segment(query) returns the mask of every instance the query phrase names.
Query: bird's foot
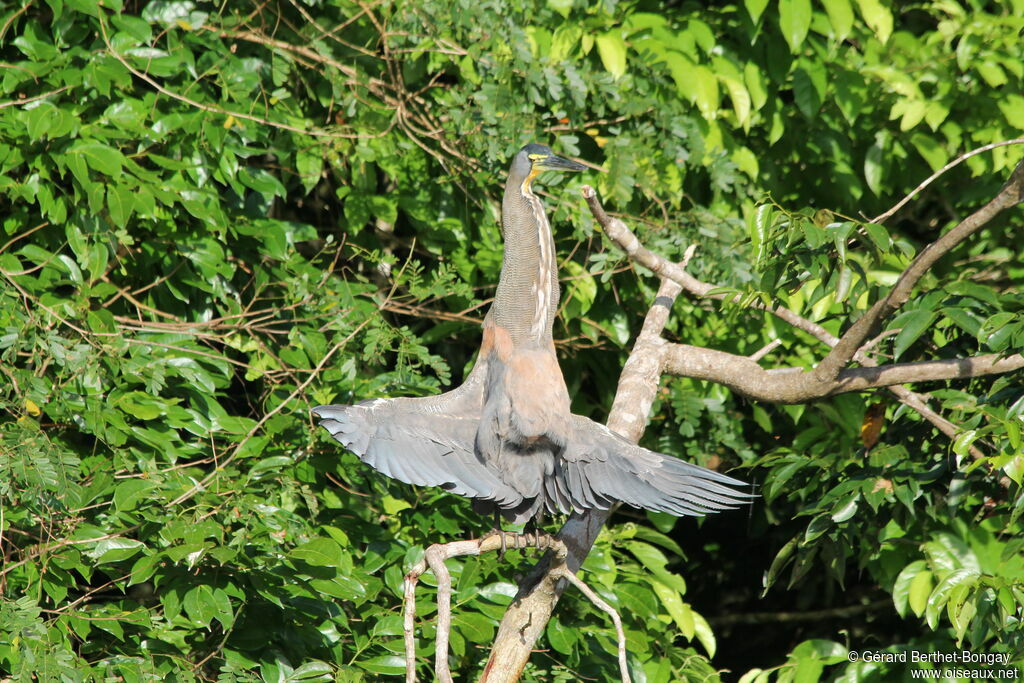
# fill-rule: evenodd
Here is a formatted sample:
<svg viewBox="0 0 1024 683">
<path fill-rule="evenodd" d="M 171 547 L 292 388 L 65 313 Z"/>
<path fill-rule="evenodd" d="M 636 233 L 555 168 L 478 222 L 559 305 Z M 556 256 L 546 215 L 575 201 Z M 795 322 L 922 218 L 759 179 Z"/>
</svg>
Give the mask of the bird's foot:
<svg viewBox="0 0 1024 683">
<path fill-rule="evenodd" d="M 544 551 L 555 547 L 557 543 L 557 539 L 547 532 L 540 530 L 535 530 L 525 535 L 527 547 L 531 547 L 538 551 Z"/>
<path fill-rule="evenodd" d="M 548 533 L 541 529 L 541 525 L 543 518 L 539 516 L 528 521 L 525 527 L 524 532 L 527 547 L 532 547 L 538 551 L 545 550 L 554 547 L 556 539 Z"/>
<path fill-rule="evenodd" d="M 501 546 L 498 552 L 498 556 L 499 560 L 503 560 L 508 547 L 508 540 L 510 536 L 513 538 L 513 543 L 517 546 L 519 545 L 515 541 L 518 535 L 510 532 L 506 532 L 499 527 L 496 527 L 484 535 L 482 541 L 497 535 L 500 538 Z"/>
</svg>

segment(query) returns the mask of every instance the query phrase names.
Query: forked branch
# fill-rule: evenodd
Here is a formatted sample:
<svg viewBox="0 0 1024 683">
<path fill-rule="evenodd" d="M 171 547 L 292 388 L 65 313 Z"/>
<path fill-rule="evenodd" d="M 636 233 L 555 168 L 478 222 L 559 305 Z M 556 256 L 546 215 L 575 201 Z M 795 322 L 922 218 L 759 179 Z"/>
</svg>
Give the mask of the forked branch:
<svg viewBox="0 0 1024 683">
<path fill-rule="evenodd" d="M 618 612 L 586 585 L 565 563 L 570 551 L 563 542 L 547 534 L 518 534 L 499 532 L 481 539 L 459 541 L 432 545 L 425 551 L 424 556 L 406 575 L 404 583 L 404 617 L 403 622 L 407 683 L 415 683 L 416 675 L 415 634 L 416 586 L 420 577 L 429 567 L 437 579 L 437 621 L 435 643 L 435 677 L 444 683 L 450 683 L 452 679 L 448 659 L 451 624 L 451 578 L 444 561 L 455 557 L 480 554 L 513 548 L 547 547 L 551 550 L 545 558 L 551 568 L 546 571 L 548 579 L 559 582 L 563 579 L 576 587 L 593 603 L 612 618 L 617 637 L 618 659 L 622 681 L 629 683 L 625 634 Z"/>
<path fill-rule="evenodd" d="M 782 306 L 768 306 L 757 300 L 750 306 L 768 312 L 795 328 L 812 335 L 832 349 L 826 357 L 830 364 L 843 361 L 835 372 L 828 366 L 811 371 L 795 368 L 764 369 L 758 362 L 762 356 L 741 356 L 711 349 L 676 344 L 666 345 L 661 349 L 664 370 L 669 373 L 723 384 L 750 398 L 777 403 L 800 403 L 838 394 L 884 387 L 950 438 L 956 438 L 958 431 L 954 425 L 926 406 L 920 397 L 901 385 L 912 382 L 960 379 L 1011 372 L 1024 367 L 1024 356 L 1017 354 L 1006 357 L 990 354 L 968 358 L 881 365 L 867 354 L 876 340 L 868 341 L 881 321 L 906 301 L 913 287 L 935 260 L 976 231 L 1000 212 L 1024 200 L 1024 165 L 1022 161 L 995 199 L 938 240 L 915 259 L 890 293 L 870 310 L 840 340 L 817 324 Z M 712 293 L 716 286 L 699 280 L 660 255 L 646 249 L 624 222 L 606 213 L 592 188 L 587 185 L 581 190 L 593 215 L 608 237 L 627 253 L 631 259 L 660 275 L 675 282 L 694 297 L 722 300 L 731 295 Z M 852 362 L 860 364 L 860 368 L 845 368 Z M 981 457 L 981 452 L 972 448 L 972 456 Z"/>
</svg>

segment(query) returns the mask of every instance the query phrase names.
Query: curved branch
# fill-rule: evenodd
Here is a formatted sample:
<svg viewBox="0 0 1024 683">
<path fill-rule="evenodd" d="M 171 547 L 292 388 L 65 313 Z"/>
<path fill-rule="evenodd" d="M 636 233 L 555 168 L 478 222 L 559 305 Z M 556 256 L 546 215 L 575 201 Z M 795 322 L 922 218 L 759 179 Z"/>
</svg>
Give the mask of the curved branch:
<svg viewBox="0 0 1024 683">
<path fill-rule="evenodd" d="M 902 306 L 908 299 L 913 288 L 935 262 L 1002 212 L 1024 201 L 1024 161 L 1022 161 L 1011 174 L 1010 178 L 997 195 L 983 207 L 969 216 L 948 232 L 922 250 L 906 269 L 886 297 L 875 304 L 845 332 L 829 354 L 820 362 L 815 370 L 815 375 L 822 383 L 834 380 L 868 338 L 877 333 L 882 321 Z"/>
<path fill-rule="evenodd" d="M 716 286 L 697 279 L 688 273 L 683 268 L 662 256 L 645 248 L 636 236 L 620 219 L 609 216 L 602 207 L 593 187 L 584 185 L 581 190 L 591 212 L 607 236 L 627 253 L 630 259 L 651 270 L 661 277 L 675 281 L 686 291 L 695 297 L 726 301 L 727 295 L 719 293 L 709 294 Z M 831 347 L 837 343 L 837 338 L 821 326 L 782 306 L 768 306 L 759 301 L 754 301 L 750 307 L 771 313 L 792 326 L 805 332 Z"/>
<path fill-rule="evenodd" d="M 957 157 L 927 178 L 890 209 L 871 220 L 871 223 L 879 224 L 885 221 L 917 195 L 921 191 L 941 176 L 967 159 L 1000 147 L 1024 144 L 1024 138 L 1017 138 L 988 144 L 969 151 Z"/>
<path fill-rule="evenodd" d="M 1024 356 L 1017 354 L 1007 357 L 991 354 L 969 358 L 914 362 L 842 370 L 832 382 L 820 382 L 812 373 L 793 368 L 766 370 L 751 358 L 706 348 L 680 344 L 666 344 L 663 348 L 664 370 L 670 374 L 718 383 L 754 400 L 784 404 L 803 403 L 839 394 L 863 391 L 914 382 L 961 379 L 1011 372 L 1024 367 Z"/>
</svg>

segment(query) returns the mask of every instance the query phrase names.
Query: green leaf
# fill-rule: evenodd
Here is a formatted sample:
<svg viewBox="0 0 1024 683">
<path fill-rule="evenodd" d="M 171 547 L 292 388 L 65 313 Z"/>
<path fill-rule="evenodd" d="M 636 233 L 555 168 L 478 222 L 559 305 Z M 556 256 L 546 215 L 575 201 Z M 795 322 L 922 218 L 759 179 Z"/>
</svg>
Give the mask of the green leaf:
<svg viewBox="0 0 1024 683">
<path fill-rule="evenodd" d="M 547 4 L 564 18 L 568 18 L 574 4 L 574 0 L 547 0 Z"/>
<path fill-rule="evenodd" d="M 404 674 L 405 670 L 405 661 L 404 657 L 397 655 L 383 655 L 363 660 L 359 660 L 355 662 L 357 666 L 372 673 L 390 675 L 397 675 Z"/>
<path fill-rule="evenodd" d="M 931 136 L 921 132 L 915 132 L 911 137 L 911 142 L 933 171 L 937 171 L 945 165 L 948 157 L 946 150 Z"/>
<path fill-rule="evenodd" d="M 705 119 L 711 120 L 716 117 L 720 103 L 718 80 L 714 73 L 707 67 L 700 65 L 694 69 L 695 95 L 695 100 L 699 110 Z"/>
<path fill-rule="evenodd" d="M 600 58 L 606 70 L 617 79 L 623 76 L 626 71 L 626 45 L 620 33 L 615 30 L 596 36 L 596 44 Z"/>
<path fill-rule="evenodd" d="M 923 334 L 930 329 L 937 315 L 936 311 L 926 310 L 918 310 L 899 317 L 893 324 L 902 327 L 894 340 L 893 349 L 893 355 L 896 360 Z"/>
<path fill-rule="evenodd" d="M 689 605 L 683 602 L 679 592 L 659 581 L 652 581 L 651 586 L 658 597 L 661 605 L 673 619 L 682 634 L 688 639 L 692 639 L 695 634 L 695 624 L 693 612 Z"/>
<path fill-rule="evenodd" d="M 892 241 L 888 229 L 881 225 L 874 223 L 866 223 L 862 225 L 875 246 L 880 252 L 886 253 L 892 248 Z"/>
<path fill-rule="evenodd" d="M 216 614 L 213 595 L 213 588 L 206 584 L 200 584 L 187 592 L 182 602 L 182 606 L 192 623 L 205 628 L 209 628 Z"/>
<path fill-rule="evenodd" d="M 107 205 L 111 220 L 116 227 L 126 227 L 134 210 L 133 194 L 125 185 L 118 184 L 108 187 L 107 196 Z"/>
<path fill-rule="evenodd" d="M 924 570 L 915 573 L 908 586 L 907 593 L 907 604 L 915 615 L 919 617 L 923 615 L 927 606 L 928 599 L 932 592 L 934 577 L 931 571 Z"/>
<path fill-rule="evenodd" d="M 798 55 L 804 47 L 804 41 L 811 24 L 812 13 L 810 0 L 779 0 L 779 23 L 784 38 L 789 46 L 791 53 Z"/>
<path fill-rule="evenodd" d="M 852 30 L 854 17 L 852 7 L 849 0 L 822 0 L 831 25 L 833 30 L 833 35 L 835 40 L 840 41 L 844 40 Z"/>
<path fill-rule="evenodd" d="M 937 628 L 939 615 L 958 587 L 966 594 L 966 590 L 978 584 L 979 575 L 976 569 L 968 568 L 961 568 L 942 578 L 935 587 L 928 599 L 925 611 L 929 626 L 933 629 Z"/>
<path fill-rule="evenodd" d="M 884 44 L 888 41 L 893 29 L 893 17 L 891 12 L 888 8 L 881 4 L 880 0 L 857 0 L 858 7 L 862 16 L 867 24 L 874 32 L 879 41 Z"/>
<path fill-rule="evenodd" d="M 549 621 L 546 629 L 546 633 L 548 641 L 555 650 L 565 655 L 571 655 L 575 644 L 577 640 L 575 630 L 567 627 L 563 626 L 558 618 L 553 616 Z"/>
<path fill-rule="evenodd" d="M 1002 351 L 1006 346 L 1006 342 L 1005 335 L 999 334 L 1013 322 L 1018 321 L 1018 314 L 1007 312 L 1001 312 L 993 315 L 986 319 L 981 325 L 978 332 L 978 338 L 979 342 L 986 344 L 994 351 Z"/>
<path fill-rule="evenodd" d="M 744 0 L 744 3 L 752 22 L 756 24 L 763 13 L 768 4 L 768 0 Z"/>
<path fill-rule="evenodd" d="M 86 554 L 94 560 L 96 565 L 122 561 L 133 556 L 145 548 L 144 544 L 138 540 L 121 538 L 110 538 L 99 541 L 93 549 L 89 550 Z"/>
<path fill-rule="evenodd" d="M 837 503 L 831 514 L 832 521 L 837 524 L 844 522 L 852 518 L 856 513 L 858 509 L 858 504 L 860 493 L 854 495 L 847 501 L 843 503 Z"/>
<path fill-rule="evenodd" d="M 709 658 L 713 658 L 717 650 L 717 643 L 712 629 L 704 617 L 700 613 L 692 612 L 694 623 L 694 629 L 696 636 L 704 648 Z"/>
<path fill-rule="evenodd" d="M 992 60 L 983 60 L 973 66 L 991 88 L 999 88 L 1007 83 L 1008 79 L 1005 73 L 998 63 Z"/>
<path fill-rule="evenodd" d="M 883 184 L 885 172 L 885 147 L 884 138 L 876 138 L 876 142 L 869 147 L 865 157 L 864 170 L 865 179 L 869 187 L 876 196 L 881 196 L 883 192 Z"/>
<path fill-rule="evenodd" d="M 970 429 L 962 432 L 957 435 L 952 445 L 953 452 L 961 456 L 966 456 L 972 444 L 979 437 L 978 430 Z"/>
<path fill-rule="evenodd" d="M 330 567 L 340 567 L 345 563 L 346 553 L 333 539 L 325 538 L 316 538 L 294 549 L 289 553 L 290 557 L 301 560 L 313 566 Z"/>
<path fill-rule="evenodd" d="M 157 486 L 155 482 L 144 479 L 129 479 L 118 484 L 114 491 L 113 497 L 115 509 L 122 512 L 127 512 L 135 509 L 139 501 L 146 497 L 148 491 Z"/>
<path fill-rule="evenodd" d="M 794 71 L 793 80 L 794 95 L 798 107 L 803 115 L 809 119 L 813 119 L 817 114 L 822 104 L 825 84 L 823 71 L 820 74 L 821 78 L 817 79 L 802 67 Z"/>
<path fill-rule="evenodd" d="M 102 143 L 91 141 L 80 141 L 68 149 L 68 154 L 77 156 L 83 160 L 86 165 L 95 170 L 114 178 L 118 177 L 122 171 L 124 158 L 120 151 Z"/>
<path fill-rule="evenodd" d="M 314 679 L 334 680 L 334 669 L 330 664 L 320 661 L 307 661 L 297 668 L 290 674 L 286 677 L 285 681 L 298 681 Z"/>
<path fill-rule="evenodd" d="M 917 560 L 905 566 L 896 578 L 894 584 L 892 592 L 893 600 L 896 611 L 901 617 L 905 617 L 908 605 L 911 584 L 916 576 L 923 571 L 927 569 L 927 563 L 923 560 Z"/>
<path fill-rule="evenodd" d="M 755 268 L 763 267 L 768 254 L 769 231 L 773 223 L 773 207 L 769 204 L 761 204 L 749 215 L 748 226 L 748 232 L 751 242 Z"/>
<path fill-rule="evenodd" d="M 834 522 L 829 514 L 822 514 L 815 517 L 808 526 L 804 535 L 804 544 L 809 543 L 816 539 L 833 527 Z"/>
</svg>

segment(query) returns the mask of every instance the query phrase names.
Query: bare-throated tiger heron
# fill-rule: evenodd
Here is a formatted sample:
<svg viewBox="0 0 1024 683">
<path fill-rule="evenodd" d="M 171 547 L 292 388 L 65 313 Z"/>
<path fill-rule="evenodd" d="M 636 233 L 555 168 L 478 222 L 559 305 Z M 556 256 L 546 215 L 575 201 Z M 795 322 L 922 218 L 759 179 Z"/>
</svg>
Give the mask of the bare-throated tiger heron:
<svg viewBox="0 0 1024 683">
<path fill-rule="evenodd" d="M 520 524 L 543 512 L 558 513 L 607 508 L 616 502 L 677 515 L 700 515 L 733 507 L 750 497 L 728 487 L 745 485 L 725 475 L 637 446 L 590 419 L 571 413 L 569 395 L 555 353 L 551 331 L 560 296 L 552 231 L 542 203 L 530 186 L 543 170 L 580 171 L 583 165 L 555 156 L 548 147 L 534 144 L 525 146 L 514 158 L 505 187 L 501 214 L 505 247 L 496 297 L 484 320 L 482 344 L 477 362 L 462 386 L 434 397 L 375 399 L 352 405 L 319 406 L 313 411 L 333 437 L 377 471 L 408 484 L 439 487 L 473 499 L 479 512 L 497 509 L 509 520 Z"/>
</svg>

